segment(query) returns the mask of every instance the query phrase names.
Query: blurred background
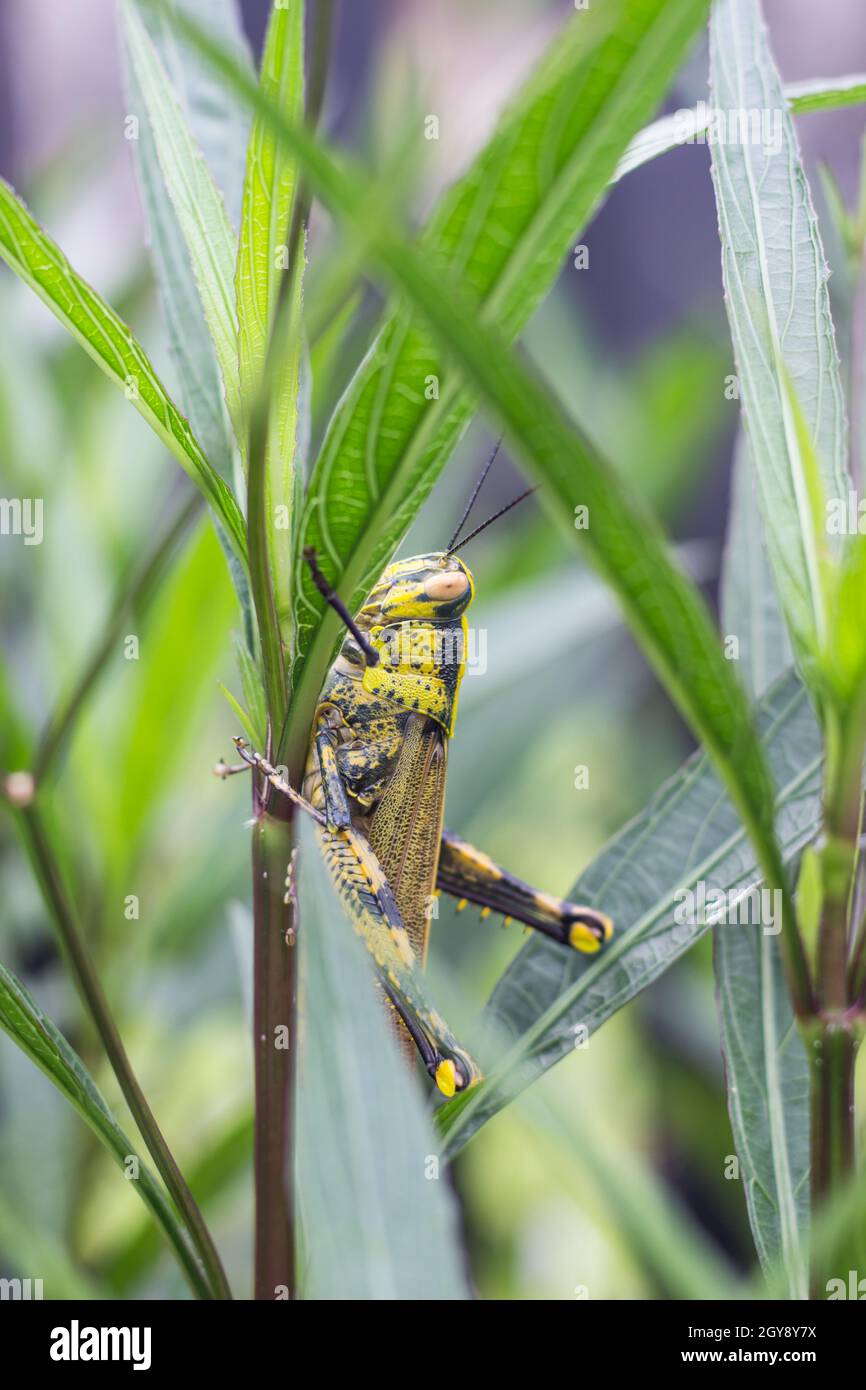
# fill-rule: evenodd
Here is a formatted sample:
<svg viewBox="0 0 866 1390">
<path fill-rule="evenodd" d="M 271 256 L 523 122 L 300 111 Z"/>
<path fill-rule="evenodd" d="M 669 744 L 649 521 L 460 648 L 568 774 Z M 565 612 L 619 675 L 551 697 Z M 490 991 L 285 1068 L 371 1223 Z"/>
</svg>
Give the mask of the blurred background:
<svg viewBox="0 0 866 1390">
<path fill-rule="evenodd" d="M 239 1294 L 250 1287 L 251 1239 L 248 844 L 246 779 L 221 784 L 210 773 L 237 726 L 216 682 L 239 692 L 231 643 L 238 618 L 218 543 L 205 523 L 189 530 L 151 603 L 124 622 L 140 653 L 129 661 L 118 642 L 59 767 L 50 820 L 124 1037 L 154 1111 L 203 1204 Z M 530 504 L 512 514 L 474 546 L 475 624 L 486 633 L 486 673 L 468 673 L 449 773 L 447 822 L 531 882 L 565 895 L 587 862 L 692 750 L 688 735 L 619 626 L 615 609 Z M 523 340 L 583 424 L 657 510 L 714 602 L 738 407 L 723 394 L 731 362 L 706 149 L 685 146 L 625 178 L 583 236 L 589 268 L 567 268 Z M 0 543 L 0 617 L 7 749 L 25 753 L 97 644 L 117 594 L 184 495 L 184 479 L 141 421 L 28 292 L 0 267 L 0 496 L 42 496 L 47 524 L 42 546 Z M 0 11 L 0 167 L 75 264 L 132 326 L 169 386 L 174 378 L 150 271 L 130 145 L 114 4 L 107 0 L 5 0 Z M 411 110 L 440 114 L 440 141 L 421 144 L 405 179 L 405 213 L 416 221 L 466 164 L 572 5 L 526 0 L 354 0 L 341 6 L 324 126 L 377 169 L 388 168 Z M 655 1175 L 740 1269 L 752 1265 L 742 1186 L 724 1178 L 732 1143 L 724 1100 L 708 941 L 539 1084 L 590 1134 L 596 1163 L 628 1157 Z M 0 1275 L 43 1269 L 57 1295 L 185 1296 L 141 1207 L 65 1104 L 4 1037 L 0 1042 Z M 593 1298 L 669 1297 L 663 1277 L 635 1254 L 616 1216 L 570 1152 L 510 1111 L 490 1122 L 454 1169 L 472 1274 L 482 1297 L 569 1299 L 583 1285 Z M 125 1113 L 62 969 L 31 873 L 7 817 L 0 818 L 0 957 L 20 976 L 94 1070 L 110 1102 Z M 866 34 L 859 0 L 766 0 L 772 43 L 785 80 L 866 70 Z M 522 937 L 441 905 L 430 969 L 456 1027 L 477 1012 Z M 403 553 L 443 546 L 492 442 L 479 425 L 467 437 L 408 538 Z M 797 124 L 811 174 L 826 162 L 850 205 L 857 196 L 863 111 L 803 116 Z M 315 410 L 317 429 L 368 341 L 379 303 L 369 290 Z M 706 95 L 706 53 L 697 50 L 670 98 L 670 110 Z M 513 495 L 519 478 L 504 456 L 485 488 L 484 516 Z M 258 52 L 268 11 L 264 0 L 241 4 L 251 46 Z M 312 270 L 330 229 L 317 213 L 309 245 Z M 828 254 L 838 264 L 838 246 L 821 207 Z M 576 767 L 589 768 L 589 788 L 575 790 Z"/>
</svg>

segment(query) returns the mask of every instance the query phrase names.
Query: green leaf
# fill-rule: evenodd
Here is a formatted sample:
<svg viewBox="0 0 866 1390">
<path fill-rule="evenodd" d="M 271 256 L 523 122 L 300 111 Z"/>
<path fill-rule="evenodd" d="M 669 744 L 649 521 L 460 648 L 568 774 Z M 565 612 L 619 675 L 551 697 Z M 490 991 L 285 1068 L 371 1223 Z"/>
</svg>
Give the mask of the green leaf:
<svg viewBox="0 0 866 1390">
<path fill-rule="evenodd" d="M 73 269 L 57 245 L 47 236 L 6 181 L 0 180 L 0 254 L 21 279 L 30 286 L 108 377 L 116 383 L 201 490 L 221 522 L 239 559 L 245 563 L 246 547 L 245 527 L 236 499 L 205 456 L 189 426 L 168 395 L 141 346 L 118 316 Z"/>
<path fill-rule="evenodd" d="M 183 107 L 189 128 L 201 151 L 220 191 L 233 226 L 239 225 L 250 118 L 247 108 L 213 73 L 207 64 L 178 43 L 176 33 L 168 15 L 155 10 L 143 0 L 133 0 L 144 22 L 177 97 Z M 239 0 L 169 0 L 172 8 L 181 9 L 193 19 L 205 24 L 252 77 L 255 67 L 243 26 Z"/>
<path fill-rule="evenodd" d="M 149 247 L 166 321 L 170 350 L 178 372 L 181 403 L 210 462 L 229 483 L 233 475 L 233 436 L 227 417 L 219 369 L 190 263 L 180 222 L 166 193 L 153 134 L 134 64 L 125 62 L 128 112 L 139 116 L 138 139 L 132 142 L 149 232 Z M 163 16 L 149 11 L 143 17 L 160 59 L 183 107 L 189 127 L 231 209 L 239 210 L 250 117 L 193 54 L 179 50 L 175 34 Z M 177 0 L 189 14 L 206 18 L 210 27 L 220 32 L 240 62 L 250 63 L 234 0 Z"/>
<path fill-rule="evenodd" d="M 130 1160 L 135 1159 L 137 1174 L 130 1183 L 150 1211 L 174 1250 L 191 1286 L 199 1297 L 210 1298 L 209 1288 L 198 1262 L 189 1247 L 186 1235 L 164 1191 L 116 1122 L 96 1085 L 77 1055 L 12 973 L 0 963 L 0 1027 L 48 1077 L 90 1127 L 111 1156 L 124 1171 L 130 1171 Z"/>
<path fill-rule="evenodd" d="M 712 166 L 719 220 L 726 299 L 741 392 L 770 557 L 780 599 L 804 674 L 811 675 L 814 656 L 827 638 L 826 602 L 814 522 L 814 495 L 792 395 L 799 401 L 806 434 L 815 444 L 825 498 L 845 498 L 850 486 L 846 473 L 847 427 L 827 284 L 828 270 L 792 124 L 755 0 L 717 0 L 711 17 L 711 106 L 747 118 L 764 116 L 768 143 L 738 138 L 712 142 Z"/>
<path fill-rule="evenodd" d="M 729 1113 L 753 1238 L 763 1269 L 781 1261 L 787 1272 L 787 1298 L 798 1300 L 807 1297 L 808 1281 L 805 1257 L 809 1224 L 809 1075 L 804 1045 L 790 1005 L 777 941 L 757 925 L 728 925 L 714 928 L 714 960 Z"/>
<path fill-rule="evenodd" d="M 253 120 L 247 155 L 236 278 L 239 330 L 239 364 L 242 390 L 246 399 L 251 399 L 260 384 L 282 274 L 277 253 L 285 251 L 291 213 L 298 182 L 295 162 L 282 148 L 267 122 L 259 115 Z M 290 6 L 271 10 L 263 55 L 260 82 L 262 93 L 292 122 L 297 122 L 304 112 L 304 69 L 303 65 L 304 5 L 296 2 Z"/>
<path fill-rule="evenodd" d="M 261 742 L 261 734 L 249 715 L 237 699 L 223 682 L 217 682 L 218 688 L 232 710 L 253 747 L 263 746 Z"/>
<path fill-rule="evenodd" d="M 267 733 L 267 712 L 265 694 L 259 669 L 249 652 L 246 642 L 239 634 L 235 634 L 235 652 L 243 690 L 252 727 L 255 731 L 253 746 L 260 749 L 266 745 Z"/>
<path fill-rule="evenodd" d="M 237 347 L 237 320 L 234 279 L 237 244 L 221 194 L 200 151 L 189 130 L 183 110 L 138 10 L 131 0 L 120 0 L 123 32 L 134 71 L 146 105 L 163 178 L 183 235 L 222 377 L 229 414 L 238 440 L 243 437 Z"/>
<path fill-rule="evenodd" d="M 488 1006 L 494 1027 L 513 1039 L 511 1047 L 497 1057 L 482 1085 L 448 1103 L 440 1113 L 449 1153 L 457 1152 L 481 1125 L 533 1080 L 574 1049 L 581 1026 L 591 1034 L 671 965 L 709 928 L 683 894 L 720 889 L 741 898 L 761 884 L 764 878 L 735 810 L 704 753 L 694 757 L 660 790 L 649 805 L 609 843 L 578 881 L 569 898 L 603 907 L 614 919 L 616 934 L 599 956 L 583 957 L 541 939 L 532 940 L 521 950 L 498 983 Z M 821 743 L 808 698 L 796 678 L 790 673 L 774 686 L 761 703 L 760 722 L 764 747 L 776 781 L 777 832 L 785 862 L 791 863 L 820 827 Z"/>
<path fill-rule="evenodd" d="M 273 375 L 270 421 L 265 460 L 265 506 L 269 568 L 278 615 L 285 637 L 290 614 L 291 531 L 296 528 L 301 498 L 300 474 L 294 465 L 299 430 L 298 399 L 303 349 L 301 314 L 303 283 L 303 254 L 289 267 L 289 230 L 293 207 L 299 192 L 296 165 L 261 114 L 254 119 L 248 149 L 236 278 L 240 383 L 244 405 L 248 412 L 262 385 L 266 355 L 283 277 L 290 273 L 292 302 L 278 369 Z M 260 81 L 262 92 L 293 124 L 304 114 L 304 2 L 297 0 L 292 5 L 272 8 L 265 43 Z"/>
<path fill-rule="evenodd" d="M 437 1146 L 418 1086 L 388 1025 L 384 1003 L 374 984 L 370 960 L 345 917 L 322 862 L 312 829 L 305 818 L 300 827 L 300 939 L 304 1019 L 298 1093 L 298 1192 L 306 1245 L 302 1290 L 304 1299 L 449 1300 L 468 1298 L 458 1241 L 457 1214 L 447 1179 L 439 1171 Z"/>
<path fill-rule="evenodd" d="M 506 338 L 513 339 L 552 286 L 573 240 L 599 203 L 625 142 L 657 105 L 707 12 L 705 0 L 610 0 L 605 6 L 575 16 L 559 31 L 545 58 L 464 178 L 446 194 L 422 238 L 422 255 L 437 276 L 460 276 L 471 291 L 473 311 L 496 323 Z M 333 652 L 338 627 L 299 559 L 302 546 L 312 546 L 353 612 L 360 604 L 432 487 L 474 411 L 458 363 L 409 309 L 391 314 L 334 414 L 311 478 L 296 568 L 298 660 L 294 668 L 293 738 L 305 743 L 313 708 Z"/>
<path fill-rule="evenodd" d="M 866 75 L 860 73 L 844 76 L 804 80 L 784 85 L 784 92 L 793 113 L 800 114 L 822 110 L 836 109 L 851 105 L 858 105 L 866 102 Z"/>
<path fill-rule="evenodd" d="M 613 183 L 618 181 L 630 172 L 662 154 L 692 141 L 704 143 L 711 113 L 706 101 L 693 108 L 684 108 L 658 119 L 635 136 L 616 168 Z M 801 114 L 819 110 L 828 110 L 866 102 L 866 74 L 857 74 L 838 78 L 816 79 L 785 84 L 781 91 L 792 114 Z"/>
<path fill-rule="evenodd" d="M 721 610 L 723 633 L 726 642 L 735 637 L 737 667 L 744 685 L 754 699 L 760 698 L 772 682 L 792 665 L 793 655 L 770 573 L 756 493 L 756 483 L 747 439 L 741 427 L 735 444 L 731 492 L 731 509 L 722 567 Z"/>
<path fill-rule="evenodd" d="M 786 1296 L 794 1299 L 807 1298 L 808 1282 L 804 1255 L 809 1221 L 809 1072 L 805 1050 L 791 1007 L 777 938 L 753 924 L 719 925 L 714 930 L 714 963 L 729 1112 L 753 1239 L 764 1270 L 782 1264 L 787 1274 Z M 790 664 L 790 649 L 763 542 L 747 441 L 741 432 L 735 455 L 732 510 L 726 546 L 722 593 L 722 615 L 726 633 L 738 636 L 740 668 L 750 692 L 757 699 Z M 802 921 L 800 896 L 798 890 L 798 919 Z"/>
</svg>

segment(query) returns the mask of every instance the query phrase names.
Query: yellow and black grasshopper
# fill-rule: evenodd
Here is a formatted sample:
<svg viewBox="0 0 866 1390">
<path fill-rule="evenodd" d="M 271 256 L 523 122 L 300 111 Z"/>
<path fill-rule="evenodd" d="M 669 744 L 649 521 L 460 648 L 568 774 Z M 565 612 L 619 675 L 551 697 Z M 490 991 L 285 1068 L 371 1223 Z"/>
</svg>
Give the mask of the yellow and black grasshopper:
<svg viewBox="0 0 866 1390">
<path fill-rule="evenodd" d="M 262 757 L 235 740 L 243 759 L 260 768 L 272 784 L 314 815 L 322 855 L 347 912 L 375 959 L 383 988 L 439 1090 L 448 1097 L 480 1080 L 479 1069 L 426 1000 L 416 967 L 423 967 L 427 951 L 432 901 L 437 891 L 513 919 L 581 952 L 596 952 L 612 933 L 612 922 L 600 912 L 538 892 L 443 827 L 448 742 L 454 731 L 459 689 L 466 663 L 467 611 L 476 591 L 472 574 L 456 554 L 453 540 L 447 551 L 416 556 L 389 565 L 354 620 L 325 581 L 311 553 L 306 556 L 319 590 L 344 619 L 348 633 L 326 680 L 316 712 L 301 798 Z M 477 492 L 477 486 L 456 534 L 461 530 Z"/>
</svg>

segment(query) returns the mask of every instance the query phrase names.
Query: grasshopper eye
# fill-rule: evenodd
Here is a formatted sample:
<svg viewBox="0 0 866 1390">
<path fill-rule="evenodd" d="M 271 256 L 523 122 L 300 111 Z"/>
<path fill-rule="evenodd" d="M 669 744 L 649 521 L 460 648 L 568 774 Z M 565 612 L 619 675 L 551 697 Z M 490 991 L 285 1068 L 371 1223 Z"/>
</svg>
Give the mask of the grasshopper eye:
<svg viewBox="0 0 866 1390">
<path fill-rule="evenodd" d="M 425 595 L 430 599 L 448 601 L 458 599 L 466 593 L 469 587 L 469 582 L 465 573 L 459 569 L 435 574 L 426 580 L 424 586 Z"/>
</svg>

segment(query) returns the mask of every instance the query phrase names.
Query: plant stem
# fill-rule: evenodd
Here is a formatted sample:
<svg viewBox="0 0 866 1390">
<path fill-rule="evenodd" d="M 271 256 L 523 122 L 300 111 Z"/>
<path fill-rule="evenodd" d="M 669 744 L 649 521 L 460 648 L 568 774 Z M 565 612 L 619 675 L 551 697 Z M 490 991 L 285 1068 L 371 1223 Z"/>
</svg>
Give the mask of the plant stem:
<svg viewBox="0 0 866 1390">
<path fill-rule="evenodd" d="M 134 1073 L 70 902 L 59 866 L 37 806 L 32 804 L 19 808 L 16 818 L 44 898 L 52 917 L 65 960 L 102 1043 L 111 1066 L 137 1127 L 186 1227 L 200 1263 L 209 1298 L 231 1300 L 231 1292 L 217 1251 L 196 1203 L 162 1134 Z"/>
<path fill-rule="evenodd" d="M 292 809 L 254 774 L 253 791 L 254 829 L 252 851 L 254 942 L 255 1174 L 255 1299 L 295 1298 L 294 1163 L 294 1099 L 297 1041 L 297 953 L 294 949 L 295 919 L 293 895 L 285 889 L 294 849 Z M 268 560 L 265 515 L 265 477 L 271 396 L 287 333 L 302 331 L 300 323 L 294 322 L 292 289 L 304 268 L 304 237 L 311 199 L 301 183 L 294 199 L 288 236 L 289 266 L 280 283 L 262 375 L 250 418 L 248 524 L 252 581 L 261 642 L 271 741 L 285 725 L 288 709 L 288 679 Z M 333 18 L 333 0 L 321 0 L 316 9 L 311 51 L 306 115 L 311 127 L 317 123 L 324 98 Z"/>
<path fill-rule="evenodd" d="M 856 486 L 862 489 L 864 459 L 863 454 L 864 442 L 863 435 L 864 413 L 862 384 L 866 359 L 866 342 L 863 337 L 866 332 L 866 264 L 864 260 L 864 248 L 860 247 L 859 253 L 853 260 L 852 268 L 853 288 L 851 299 L 849 390 L 850 414 L 850 431 L 849 454 L 852 477 Z"/>
<path fill-rule="evenodd" d="M 850 994 L 853 1002 L 861 1008 L 866 1007 L 866 913 L 864 913 L 855 936 L 852 948 L 849 974 L 850 984 Z"/>
<path fill-rule="evenodd" d="M 818 966 L 818 996 L 824 1010 L 843 1011 L 849 1002 L 848 961 L 848 934 L 858 858 L 862 807 L 863 725 L 859 709 L 850 709 L 842 719 L 832 709 L 825 720 L 826 778 L 824 802 L 824 823 L 826 842 L 822 852 L 822 908 L 819 935 Z"/>
<path fill-rule="evenodd" d="M 295 1298 L 294 1207 L 294 1085 L 297 1025 L 296 999 L 297 981 L 293 897 L 286 883 L 293 857 L 293 819 L 280 820 L 264 811 L 262 790 L 253 774 L 255 822 L 252 845 L 254 941 L 255 1177 L 255 1299 Z"/>
<path fill-rule="evenodd" d="M 824 1210 L 830 1198 L 840 1192 L 854 1171 L 854 1074 L 857 1040 L 851 1026 L 841 1020 L 818 1027 L 808 1047 L 811 1081 L 811 1203 L 813 1219 Z M 826 1298 L 827 1281 L 840 1273 L 834 1267 L 833 1249 L 813 1254 L 810 1275 L 811 1298 Z"/>
<path fill-rule="evenodd" d="M 854 1071 L 859 1037 L 848 965 L 849 931 L 857 870 L 862 811 L 863 713 L 858 699 L 841 713 L 830 705 L 824 719 L 826 762 L 824 805 L 825 844 L 821 852 L 822 876 L 822 903 L 818 942 L 817 984 L 818 1010 L 803 1030 L 811 1069 L 811 1205 L 813 1230 L 831 1198 L 835 1197 L 854 1172 Z M 810 1285 L 812 1298 L 825 1297 L 834 1259 L 833 1250 L 813 1250 L 810 1262 Z"/>
</svg>

